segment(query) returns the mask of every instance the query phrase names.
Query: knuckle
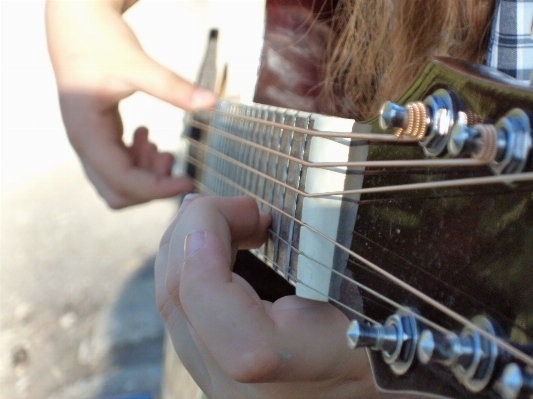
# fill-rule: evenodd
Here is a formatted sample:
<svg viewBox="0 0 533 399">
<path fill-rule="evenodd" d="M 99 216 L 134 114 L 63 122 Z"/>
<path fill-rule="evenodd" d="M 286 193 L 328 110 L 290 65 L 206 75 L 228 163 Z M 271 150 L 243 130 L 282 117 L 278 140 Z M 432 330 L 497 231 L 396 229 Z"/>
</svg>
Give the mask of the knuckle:
<svg viewBox="0 0 533 399">
<path fill-rule="evenodd" d="M 265 382 L 271 380 L 274 376 L 278 374 L 282 361 L 281 357 L 277 352 L 270 349 L 255 349 L 249 352 L 240 352 L 231 364 L 227 365 L 225 370 L 229 377 L 238 382 L 243 383 L 256 383 Z"/>
</svg>

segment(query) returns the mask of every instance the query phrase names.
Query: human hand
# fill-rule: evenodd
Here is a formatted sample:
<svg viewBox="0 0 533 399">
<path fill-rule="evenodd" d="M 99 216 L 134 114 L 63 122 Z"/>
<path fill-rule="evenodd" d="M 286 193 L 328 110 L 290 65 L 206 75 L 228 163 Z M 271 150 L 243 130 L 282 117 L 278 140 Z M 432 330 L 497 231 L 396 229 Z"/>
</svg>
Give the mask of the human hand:
<svg viewBox="0 0 533 399">
<path fill-rule="evenodd" d="M 49 50 L 56 77 L 63 120 L 70 140 L 80 159 L 87 175 L 99 193 L 112 208 L 121 208 L 159 198 L 163 198 L 192 191 L 194 184 L 186 177 L 171 177 L 173 157 L 170 153 L 159 152 L 154 144 L 149 142 L 147 128 L 140 128 L 136 131 L 132 147 L 127 147 L 122 141 L 123 127 L 118 108 L 119 101 L 140 90 L 186 110 L 213 106 L 216 101 L 215 95 L 191 84 L 150 58 L 143 50 L 135 35 L 122 18 L 122 14 L 135 0 L 66 1 L 58 0 L 48 0 L 46 10 L 47 33 Z"/>
<path fill-rule="evenodd" d="M 163 236 L 155 267 L 156 295 L 158 306 L 179 357 L 194 379 L 209 398 L 277 398 L 377 398 L 365 350 L 348 350 L 345 334 L 349 321 L 339 310 L 331 305 L 291 296 L 282 298 L 273 303 L 262 300 L 248 283 L 231 271 L 237 250 L 257 247 L 264 241 L 270 217 L 259 213 L 256 203 L 250 198 L 206 198 L 190 194 L 185 199 L 177 216 Z"/>
</svg>

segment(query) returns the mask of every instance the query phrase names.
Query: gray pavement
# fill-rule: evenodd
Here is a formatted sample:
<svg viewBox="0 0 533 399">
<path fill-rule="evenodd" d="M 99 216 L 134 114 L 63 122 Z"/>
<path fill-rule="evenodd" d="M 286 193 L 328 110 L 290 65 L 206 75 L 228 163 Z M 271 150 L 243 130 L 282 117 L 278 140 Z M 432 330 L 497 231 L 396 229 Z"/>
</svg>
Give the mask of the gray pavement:
<svg viewBox="0 0 533 399">
<path fill-rule="evenodd" d="M 171 201 L 147 205 L 116 213 L 109 212 L 86 183 L 80 170 L 75 164 L 65 164 L 35 177 L 2 195 L 0 304 L 0 347 L 1 351 L 0 378 L 2 398 L 96 398 L 107 395 L 139 391 L 159 393 L 161 377 L 163 326 L 154 303 L 153 263 L 158 240 L 175 210 L 175 204 Z"/>
<path fill-rule="evenodd" d="M 166 200 L 115 212 L 106 207 L 86 180 L 64 132 L 57 104 L 53 74 L 47 56 L 43 17 L 44 1 L 0 0 L 1 53 L 0 246 L 0 398 L 4 399 L 89 399 L 131 392 L 145 391 L 158 395 L 161 389 L 163 326 L 155 305 L 152 267 L 159 240 L 176 209 L 175 200 Z M 128 17 L 146 49 L 155 57 L 190 79 L 194 77 L 197 63 L 179 54 L 201 54 L 203 49 L 188 42 L 181 49 L 175 42 L 179 29 L 192 22 L 197 2 L 183 1 L 173 2 L 147 2 L 134 7 Z M 139 93 L 121 104 L 127 141 L 138 124 L 148 125 L 159 146 L 169 150 L 176 149 L 182 114 L 174 108 Z M 196 387 L 189 387 L 189 397 L 196 395 Z M 175 7 L 186 7 L 179 13 Z"/>
</svg>

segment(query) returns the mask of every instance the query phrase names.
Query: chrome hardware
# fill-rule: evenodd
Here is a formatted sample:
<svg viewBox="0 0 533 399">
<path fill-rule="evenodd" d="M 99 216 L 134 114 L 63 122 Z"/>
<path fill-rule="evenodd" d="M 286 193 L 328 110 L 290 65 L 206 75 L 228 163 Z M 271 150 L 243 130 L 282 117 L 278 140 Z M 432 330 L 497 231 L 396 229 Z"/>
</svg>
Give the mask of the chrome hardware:
<svg viewBox="0 0 533 399">
<path fill-rule="evenodd" d="M 455 157 L 471 156 L 473 158 L 481 160 L 487 163 L 494 161 L 497 154 L 497 150 L 498 132 L 494 125 L 486 124 L 479 124 L 472 127 L 459 124 L 452 129 L 448 143 L 448 153 Z"/>
<path fill-rule="evenodd" d="M 479 124 L 471 127 L 463 125 L 455 125 L 451 132 L 448 144 L 448 152 L 453 156 L 470 156 L 487 162 L 495 174 L 518 173 L 523 171 L 526 166 L 532 147 L 531 127 L 528 115 L 520 109 L 514 109 L 498 120 L 495 125 Z"/>
<path fill-rule="evenodd" d="M 531 128 L 531 123 L 529 117 L 523 110 L 517 109 L 513 109 L 495 123 L 495 127 L 498 133 L 497 138 L 497 153 L 494 161 L 490 163 L 491 169 L 497 174 L 518 173 L 524 170 L 530 152 L 532 147 Z"/>
<path fill-rule="evenodd" d="M 425 99 L 424 102 L 430 111 L 429 118 L 431 122 L 429 131 L 425 138 L 421 143 L 427 156 L 435 157 L 439 155 L 445 150 L 448 139 L 448 134 L 456 123 L 467 124 L 466 116 L 462 119 L 463 114 L 458 112 L 456 103 L 449 92 L 443 89 L 439 89 L 430 96 Z"/>
<path fill-rule="evenodd" d="M 455 334 L 443 334 L 426 330 L 422 332 L 418 343 L 417 354 L 421 363 L 437 362 L 450 367 L 459 381 L 472 392 L 478 392 L 486 387 L 493 373 L 498 353 L 497 345 L 480 334 L 477 329 L 465 327 L 459 336 Z M 477 316 L 471 320 L 478 328 L 496 336 L 496 328 L 490 320 L 482 316 Z"/>
<path fill-rule="evenodd" d="M 387 101 L 382 107 L 380 114 L 380 125 L 382 129 L 389 129 L 394 128 L 399 129 L 397 135 L 407 135 L 419 138 L 424 151 L 427 156 L 435 157 L 441 154 L 445 150 L 449 134 L 454 125 L 459 124 L 468 124 L 468 115 L 458 107 L 458 103 L 449 92 L 443 89 L 439 89 L 429 96 L 425 98 L 423 102 L 410 102 L 404 107 Z"/>
<path fill-rule="evenodd" d="M 499 393 L 502 399 L 516 399 L 520 397 L 526 397 L 533 394 L 533 374 L 530 373 L 523 369 L 515 363 L 509 363 L 504 369 L 501 376 L 494 384 L 494 390 Z"/>
<path fill-rule="evenodd" d="M 395 128 L 407 128 L 407 112 L 406 108 L 400 105 L 393 103 L 387 100 L 383 105 L 380 111 L 380 116 L 379 121 L 380 127 L 384 130 Z"/>
<path fill-rule="evenodd" d="M 393 372 L 398 375 L 405 374 L 413 362 L 416 351 L 416 347 L 419 335 L 418 321 L 411 311 L 401 310 L 389 317 L 383 326 L 372 326 L 363 324 L 355 320 L 351 322 L 347 332 L 348 341 L 350 348 L 364 347 L 368 347 L 374 350 L 380 350 L 382 354 L 384 361 L 389 364 Z"/>
<path fill-rule="evenodd" d="M 387 101 L 382 107 L 380 114 L 380 125 L 383 129 L 394 128 L 397 137 L 408 136 L 422 140 L 426 135 L 429 122 L 428 119 L 428 111 L 426 105 L 422 102 L 417 101 L 413 102 L 410 102 L 404 107 Z"/>
<path fill-rule="evenodd" d="M 467 353 L 469 350 L 464 350 L 458 337 L 454 334 L 446 335 L 432 332 L 431 330 L 423 330 L 420 336 L 417 349 L 417 355 L 419 360 L 422 364 L 426 364 L 434 362 L 443 364 L 449 366 L 455 364 L 462 353 Z"/>
</svg>

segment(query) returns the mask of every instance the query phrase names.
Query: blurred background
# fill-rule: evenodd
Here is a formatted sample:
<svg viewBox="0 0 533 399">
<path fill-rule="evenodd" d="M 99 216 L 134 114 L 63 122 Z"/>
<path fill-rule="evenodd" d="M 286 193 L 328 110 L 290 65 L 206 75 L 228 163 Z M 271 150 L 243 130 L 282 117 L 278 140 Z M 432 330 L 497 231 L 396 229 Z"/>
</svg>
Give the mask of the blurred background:
<svg viewBox="0 0 533 399">
<path fill-rule="evenodd" d="M 78 398 L 97 398 L 130 392 L 148 392 L 159 395 L 162 366 L 163 325 L 155 306 L 152 268 L 159 240 L 176 210 L 176 200 L 165 200 L 120 211 L 111 211 L 102 202 L 86 179 L 64 131 L 58 106 L 54 78 L 47 54 L 44 24 L 44 0 L 0 0 L 1 68 L 1 116 L 0 317 L 0 397 L 5 398 Z M 205 16 L 205 1 L 179 0 L 143 0 L 125 15 L 148 53 L 183 76 L 193 81 L 204 51 L 208 28 Z M 140 125 L 149 126 L 152 137 L 159 147 L 171 151 L 176 150 L 183 117 L 182 111 L 142 94 L 136 94 L 122 103 L 126 141 L 130 141 L 133 130 Z"/>
</svg>

